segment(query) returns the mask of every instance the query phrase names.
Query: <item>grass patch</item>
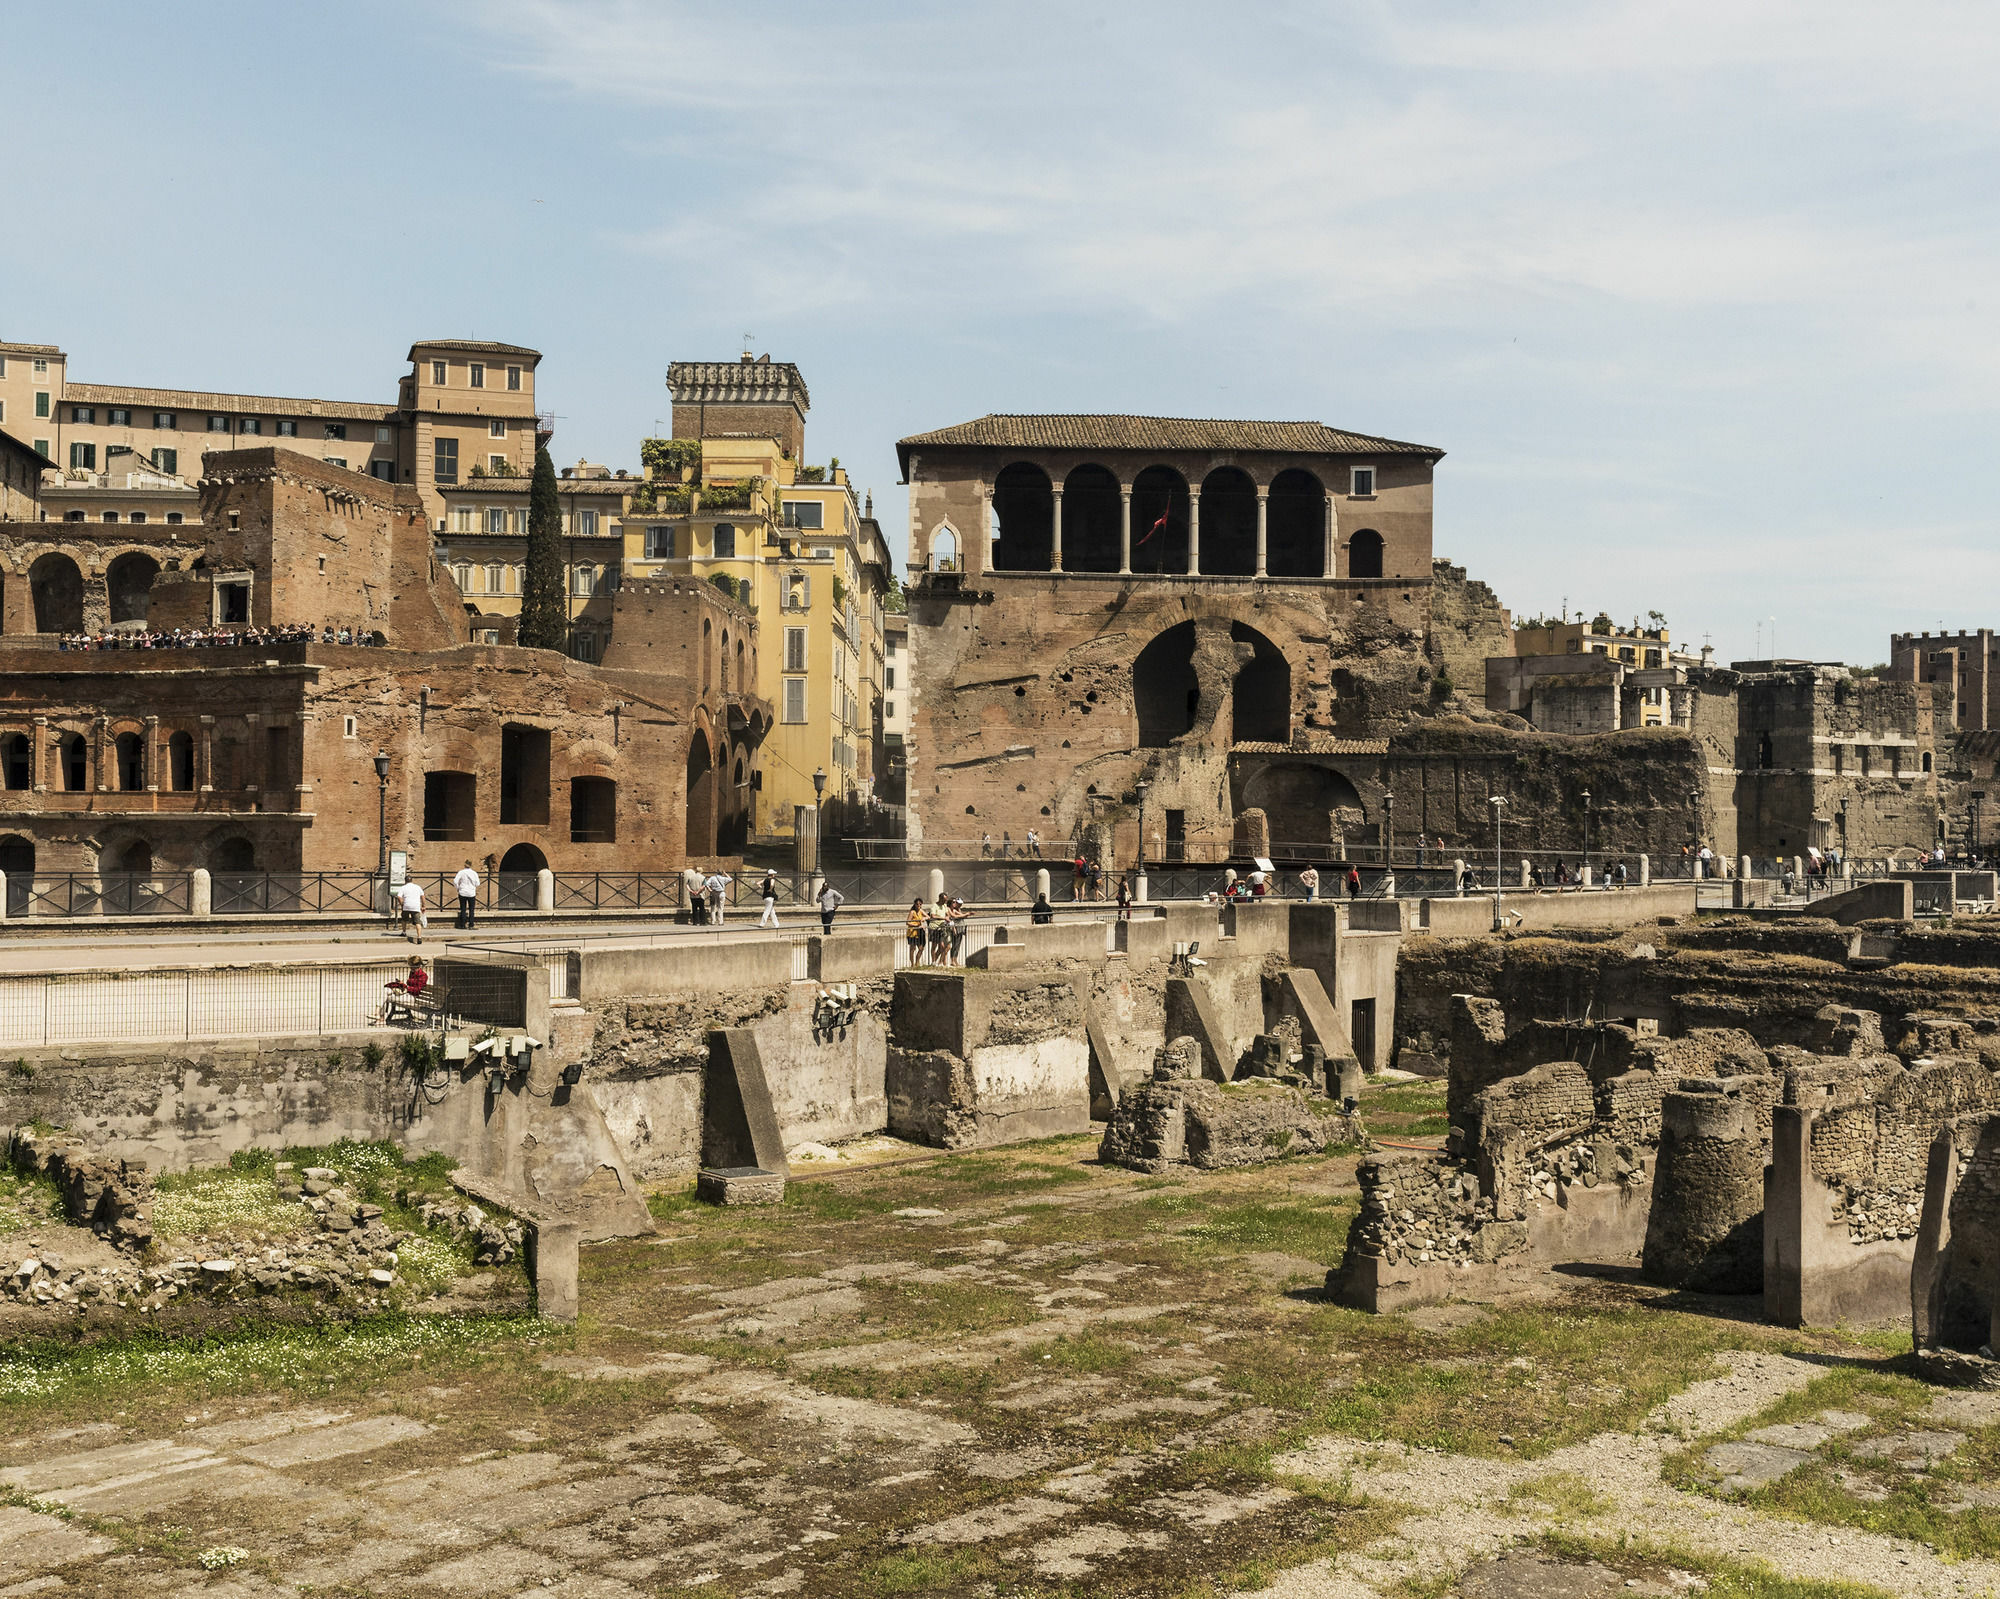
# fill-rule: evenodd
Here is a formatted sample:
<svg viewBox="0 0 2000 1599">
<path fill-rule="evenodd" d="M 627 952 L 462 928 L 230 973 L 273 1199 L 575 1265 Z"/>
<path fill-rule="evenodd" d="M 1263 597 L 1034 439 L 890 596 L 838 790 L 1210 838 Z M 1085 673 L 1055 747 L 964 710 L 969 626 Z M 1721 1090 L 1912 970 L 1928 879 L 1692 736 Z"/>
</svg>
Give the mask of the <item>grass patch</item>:
<svg viewBox="0 0 2000 1599">
<path fill-rule="evenodd" d="M 204 1337 L 178 1338 L 138 1337 L 81 1349 L 45 1343 L 0 1356 L 0 1411 L 22 1411 L 49 1405 L 72 1406 L 139 1387 L 152 1400 L 189 1392 L 205 1400 L 219 1394 L 277 1387 L 293 1398 L 329 1392 L 349 1381 L 374 1382 L 402 1372 L 506 1353 L 511 1360 L 513 1347 L 565 1337 L 531 1316 L 476 1318 L 384 1314 L 337 1325 L 257 1327 Z"/>
<path fill-rule="evenodd" d="M 1975 1428 L 1937 1420 L 1926 1413 L 1939 1391 L 1896 1370 L 1886 1360 L 1881 1367 L 1853 1366 L 1834 1370 L 1729 1430 L 1705 1438 L 1669 1459 L 1662 1473 L 1668 1482 L 1687 1491 L 1711 1491 L 1714 1484 L 1702 1461 L 1708 1446 L 1778 1423 L 1807 1421 L 1828 1408 L 1869 1415 L 1872 1424 L 1826 1441 L 1813 1460 L 1787 1476 L 1743 1497 L 1758 1508 L 1815 1524 L 1843 1526 L 1931 1545 L 1953 1557 L 2000 1556 L 2000 1507 L 1957 1507 L 1961 1488 L 1989 1486 L 2000 1473 L 2000 1426 Z M 1901 1469 L 1892 1461 L 1863 1454 L 1858 1447 L 1875 1440 L 1890 1441 L 1910 1429 L 1962 1431 L 1967 1441 L 1954 1453 L 1920 1473 Z"/>
<path fill-rule="evenodd" d="M 309 1210 L 278 1192 L 269 1174 L 253 1174 L 227 1167 L 162 1174 L 157 1181 L 153 1215 L 156 1238 L 164 1245 L 179 1239 L 224 1231 L 258 1229 L 284 1233 L 316 1230 L 318 1218 Z"/>
<path fill-rule="evenodd" d="M 0 1236 L 66 1220 L 63 1204 L 57 1185 L 49 1178 L 0 1168 Z"/>
<path fill-rule="evenodd" d="M 868 1594 L 907 1594 L 931 1592 L 964 1592 L 977 1580 L 997 1574 L 1000 1569 L 997 1557 L 989 1551 L 974 1549 L 914 1550 L 880 1557 L 855 1573 L 860 1592 Z"/>
<path fill-rule="evenodd" d="M 1543 1541 L 1550 1553 L 1570 1559 L 1595 1560 L 1625 1574 L 1672 1568 L 1704 1577 L 1703 1599 L 1895 1599 L 1887 1590 L 1868 1584 L 1786 1578 L 1762 1562 L 1723 1561 L 1672 1543 L 1636 1542 L 1623 1543 L 1551 1533 Z"/>
<path fill-rule="evenodd" d="M 1574 1472 L 1556 1471 L 1518 1483 L 1510 1492 L 1509 1501 L 1530 1504 L 1551 1511 L 1564 1520 L 1579 1520 L 1607 1514 L 1616 1507 L 1611 1500 L 1596 1492 L 1582 1476 Z"/>
<path fill-rule="evenodd" d="M 1333 1264 L 1340 1259 L 1350 1224 L 1357 1209 L 1357 1200 L 1345 1198 L 1286 1201 L 1253 1198 L 1231 1206 L 1206 1205 L 1204 1218 L 1179 1233 L 1177 1242 L 1195 1254 L 1270 1252 L 1286 1253 Z"/>
<path fill-rule="evenodd" d="M 1135 1351 L 1129 1342 L 1111 1339 L 1095 1333 L 1086 1333 L 1073 1337 L 1061 1335 L 1046 1343 L 1030 1346 L 1023 1351 L 1023 1360 L 1057 1371 L 1080 1374 L 1097 1374 L 1123 1370 L 1135 1360 Z"/>
</svg>

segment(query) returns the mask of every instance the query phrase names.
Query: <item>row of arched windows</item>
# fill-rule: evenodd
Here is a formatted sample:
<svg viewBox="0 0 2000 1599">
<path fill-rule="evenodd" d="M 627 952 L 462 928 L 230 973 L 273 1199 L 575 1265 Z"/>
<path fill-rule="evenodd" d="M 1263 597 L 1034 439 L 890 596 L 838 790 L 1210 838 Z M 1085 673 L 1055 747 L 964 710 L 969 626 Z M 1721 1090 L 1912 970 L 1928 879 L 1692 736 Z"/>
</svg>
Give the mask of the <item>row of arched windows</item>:
<svg viewBox="0 0 2000 1599">
<path fill-rule="evenodd" d="M 85 579 L 75 560 L 59 552 L 47 552 L 36 559 L 27 570 L 36 633 L 77 633 L 85 630 Z M 147 620 L 151 586 L 161 570 L 158 562 L 141 551 L 127 551 L 110 562 L 103 579 L 109 623 Z"/>
<path fill-rule="evenodd" d="M 85 734 L 72 732 L 57 735 L 51 786 L 79 793 L 90 788 L 91 744 Z M 110 747 L 115 788 L 121 791 L 142 791 L 148 787 L 147 754 L 143 737 L 134 731 L 117 734 Z M 17 732 L 0 736 L 0 773 L 8 790 L 29 790 L 35 786 L 34 748 L 29 735 Z M 191 733 L 176 730 L 166 739 L 166 782 L 159 786 L 174 791 L 192 791 L 195 786 L 195 748 Z"/>
<path fill-rule="evenodd" d="M 1257 575 L 1258 486 L 1240 467 L 1220 467 L 1200 483 L 1198 520 L 1188 480 L 1172 468 L 1157 464 L 1142 470 L 1132 482 L 1130 521 L 1130 571 L 1141 574 Z M 1330 506 L 1323 482 L 1309 470 L 1294 468 L 1280 472 L 1269 485 L 1264 504 L 1265 573 L 1272 578 L 1382 577 L 1383 540 L 1377 531 L 1363 528 L 1344 538 L 1345 573 L 1327 570 Z M 1031 462 L 1015 462 L 996 474 L 992 496 L 992 571 L 1047 571 L 1055 568 L 1057 496 L 1049 474 Z M 1086 573 L 1120 573 L 1125 514 L 1119 478 L 1105 466 L 1079 465 L 1065 477 L 1060 498 L 1061 570 Z M 955 540 L 932 548 L 932 565 L 947 571 L 958 561 Z"/>
</svg>

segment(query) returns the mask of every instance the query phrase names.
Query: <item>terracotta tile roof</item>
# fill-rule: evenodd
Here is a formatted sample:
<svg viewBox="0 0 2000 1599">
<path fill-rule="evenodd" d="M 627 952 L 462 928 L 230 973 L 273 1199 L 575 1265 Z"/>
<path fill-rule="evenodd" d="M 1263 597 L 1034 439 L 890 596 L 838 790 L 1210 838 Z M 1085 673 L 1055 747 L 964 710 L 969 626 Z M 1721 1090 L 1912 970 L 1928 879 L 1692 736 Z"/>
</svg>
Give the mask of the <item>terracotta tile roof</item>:
<svg viewBox="0 0 2000 1599">
<path fill-rule="evenodd" d="M 479 354 L 514 355 L 539 359 L 540 352 L 530 348 L 495 342 L 449 339 L 420 340 L 412 345 L 407 359 L 415 361 L 419 350 L 441 350 Z"/>
<path fill-rule="evenodd" d="M 43 344 L 17 342 L 0 340 L 0 354 L 10 355 L 17 354 L 36 356 L 60 356 L 64 353 L 59 346 Z"/>
<path fill-rule="evenodd" d="M 1382 755 L 1388 752 L 1389 739 L 1346 739 L 1334 738 L 1303 744 L 1252 741 L 1231 744 L 1230 751 L 1234 754 L 1366 755 Z"/>
<path fill-rule="evenodd" d="M 61 404 L 93 404 L 181 411 L 265 415 L 386 422 L 395 415 L 397 407 L 386 403 L 348 402 L 197 391 L 185 391 L 74 382 L 65 384 Z"/>
<path fill-rule="evenodd" d="M 973 421 L 904 438 L 897 447 L 905 459 L 912 448 L 947 445 L 1023 449 L 1185 451 L 1260 451 L 1325 454 L 1397 454 L 1442 457 L 1440 448 L 1336 430 L 1317 422 L 1204 419 L 1088 414 L 990 414 Z"/>
</svg>

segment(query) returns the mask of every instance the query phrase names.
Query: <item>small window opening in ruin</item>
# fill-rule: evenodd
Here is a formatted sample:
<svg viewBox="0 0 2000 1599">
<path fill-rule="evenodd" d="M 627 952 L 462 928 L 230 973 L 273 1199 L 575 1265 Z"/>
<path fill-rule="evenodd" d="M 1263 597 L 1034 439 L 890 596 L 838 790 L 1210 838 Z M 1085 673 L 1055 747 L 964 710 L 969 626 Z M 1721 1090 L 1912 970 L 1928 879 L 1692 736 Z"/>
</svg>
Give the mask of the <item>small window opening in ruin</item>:
<svg viewBox="0 0 2000 1599">
<path fill-rule="evenodd" d="M 612 779 L 596 776 L 572 777 L 570 790 L 571 842 L 576 843 L 611 843 L 616 841 L 616 782 Z"/>
<path fill-rule="evenodd" d="M 1023 783 L 1017 783 L 1017 793 L 1026 793 L 1026 785 Z"/>
<path fill-rule="evenodd" d="M 518 724 L 505 724 L 502 729 L 500 819 L 502 825 L 547 826 L 549 816 L 550 732 Z"/>
<path fill-rule="evenodd" d="M 1933 757 L 1931 752 L 1923 752 L 1921 759 L 1921 768 L 1924 773 L 1930 773 L 1933 769 Z"/>
<path fill-rule="evenodd" d="M 26 790 L 32 788 L 32 771 L 31 748 L 27 735 L 16 733 L 7 736 L 0 750 L 0 761 L 4 761 L 5 787 L 10 790 Z"/>
<path fill-rule="evenodd" d="M 1087 691 L 1085 698 L 1087 703 L 1095 704 L 1098 700 L 1098 695 L 1096 691 Z"/>
<path fill-rule="evenodd" d="M 65 789 L 73 792 L 85 790 L 87 784 L 87 743 L 81 734 L 65 735 L 60 744 L 60 765 Z"/>
<path fill-rule="evenodd" d="M 476 774 L 452 771 L 437 771 L 425 773 L 423 829 L 425 841 L 472 840 L 476 838 Z"/>
<path fill-rule="evenodd" d="M 224 625 L 247 625 L 250 618 L 250 584 L 243 582 L 227 582 L 217 584 L 218 608 L 218 621 Z"/>
<path fill-rule="evenodd" d="M 1267 637 L 1240 622 L 1231 624 L 1231 641 L 1252 646 L 1252 657 L 1240 667 L 1232 684 L 1232 743 L 1261 742 L 1286 743 L 1290 742 L 1291 676 L 1288 660 Z"/>
<path fill-rule="evenodd" d="M 1759 734 L 1758 753 L 1758 764 L 1760 768 L 1770 768 L 1773 763 L 1772 741 L 1768 733 Z M 1867 761 L 1865 748 L 1861 752 L 1863 772 L 1867 771 Z"/>
<path fill-rule="evenodd" d="M 106 573 L 110 620 L 114 623 L 146 620 L 151 587 L 159 571 L 158 563 L 143 552 L 126 552 L 111 562 Z"/>
<path fill-rule="evenodd" d="M 1184 810 L 1168 809 L 1165 813 L 1165 857 L 1171 861 L 1184 860 L 1186 851 L 1186 816 Z"/>
<path fill-rule="evenodd" d="M 191 734 L 185 731 L 176 731 L 169 736 L 167 745 L 169 786 L 175 792 L 188 792 L 194 789 L 194 743 Z"/>
<path fill-rule="evenodd" d="M 145 785 L 144 778 L 143 741 L 138 733 L 127 732 L 117 735 L 114 746 L 119 790 L 128 792 L 141 790 Z"/>
<path fill-rule="evenodd" d="M 1027 691 L 1025 686 L 1017 686 L 1014 691 L 1017 697 L 1025 697 Z"/>
<path fill-rule="evenodd" d="M 352 738 L 357 736 L 357 718 L 352 715 L 345 715 L 343 719 L 343 737 Z"/>
<path fill-rule="evenodd" d="M 965 815 L 975 815 L 976 813 L 975 807 L 968 805 L 965 811 Z"/>
</svg>

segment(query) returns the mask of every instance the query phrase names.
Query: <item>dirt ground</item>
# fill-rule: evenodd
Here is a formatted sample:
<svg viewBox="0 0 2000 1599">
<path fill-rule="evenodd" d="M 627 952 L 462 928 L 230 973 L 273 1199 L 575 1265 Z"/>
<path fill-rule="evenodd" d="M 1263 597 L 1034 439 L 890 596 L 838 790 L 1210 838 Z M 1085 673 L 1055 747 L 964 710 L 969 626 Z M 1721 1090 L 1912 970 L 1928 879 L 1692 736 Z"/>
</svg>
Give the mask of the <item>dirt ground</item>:
<svg viewBox="0 0 2000 1599">
<path fill-rule="evenodd" d="M 1498 1299 L 1375 1318 L 1325 1303 L 1319 1290 L 1354 1213 L 1353 1158 L 1322 1155 L 1239 1172 L 1146 1178 L 1095 1164 L 1093 1140 L 1073 1139 L 795 1181 L 782 1207 L 717 1212 L 676 1193 L 655 1196 L 658 1235 L 587 1249 L 575 1329 L 507 1317 L 395 1316 L 182 1341 L 138 1340 L 0 1356 L 0 1592 L 132 1596 L 753 1595 L 1087 1595 L 1478 1596 L 1701 1592 L 1789 1599 L 2000 1592 L 2000 1497 L 1984 1486 L 2000 1453 L 2000 1413 L 1913 1381 L 1900 1336 L 1782 1332 L 1754 1321 L 1752 1306 L 1651 1290 L 1624 1264 L 1541 1277 Z M 1433 1113 L 1422 1086 L 1398 1086 L 1378 1125 L 1421 1138 Z"/>
</svg>

